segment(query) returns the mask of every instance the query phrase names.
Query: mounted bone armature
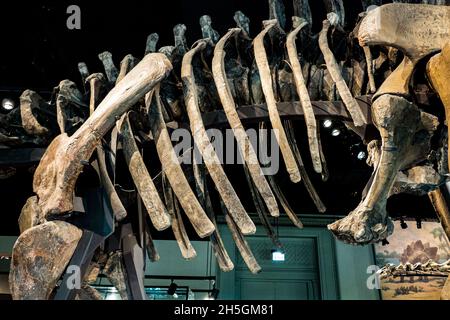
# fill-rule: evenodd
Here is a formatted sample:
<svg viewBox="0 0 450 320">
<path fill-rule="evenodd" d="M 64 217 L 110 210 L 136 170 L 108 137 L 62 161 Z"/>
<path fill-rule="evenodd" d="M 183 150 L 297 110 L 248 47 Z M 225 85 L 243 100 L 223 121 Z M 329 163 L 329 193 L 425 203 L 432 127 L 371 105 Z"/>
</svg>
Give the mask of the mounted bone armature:
<svg viewBox="0 0 450 320">
<path fill-rule="evenodd" d="M 118 75 L 116 80 L 116 84 L 120 82 L 130 70 L 134 68 L 138 62 L 139 62 L 137 58 L 130 54 L 127 54 L 123 59 L 120 64 L 120 71 Z"/>
<path fill-rule="evenodd" d="M 211 39 L 212 43 L 217 43 L 217 40 L 218 42 L 220 37 L 219 33 L 212 28 L 212 22 L 211 17 L 207 15 L 203 15 L 202 17 L 201 15 L 199 22 L 201 27 L 202 33 L 204 39 Z"/>
<path fill-rule="evenodd" d="M 241 29 L 244 36 L 248 38 L 250 35 L 250 20 L 244 13 L 240 11 L 236 11 L 234 17 L 234 21 L 236 22 L 237 26 L 237 27 Z"/>
<path fill-rule="evenodd" d="M 150 175 L 147 169 L 134 139 L 134 135 L 129 120 L 128 115 L 124 114 L 122 118 L 119 122 L 119 129 L 122 136 L 122 142 L 124 155 L 131 175 L 149 216 L 155 228 L 159 231 L 167 229 L 171 224 L 171 218 L 161 199 Z"/>
<path fill-rule="evenodd" d="M 300 18 L 306 20 L 306 21 L 310 27 L 313 24 L 311 11 L 308 0 L 293 0 L 294 13 L 294 17 L 292 17 L 293 21 L 295 16 Z M 298 26 L 294 26 L 295 29 Z"/>
<path fill-rule="evenodd" d="M 319 46 L 323 54 L 326 64 L 327 68 L 329 72 L 344 103 L 351 116 L 355 126 L 363 126 L 366 121 L 365 117 L 356 100 L 352 95 L 349 89 L 342 76 L 339 65 L 337 63 L 332 51 L 331 50 L 328 45 L 328 32 L 331 24 L 328 19 L 323 21 L 323 27 L 319 37 Z"/>
<path fill-rule="evenodd" d="M 159 87 L 157 87 L 153 95 L 154 101 L 152 105 L 150 93 L 146 98 L 146 103 L 150 111 L 149 116 L 150 124 L 158 155 L 162 165 L 162 169 L 181 205 L 198 235 L 203 238 L 209 235 L 214 231 L 215 227 L 207 216 L 193 192 L 186 178 L 173 147 L 171 139 L 162 115 L 162 106 L 159 91 Z"/>
<path fill-rule="evenodd" d="M 156 33 L 151 33 L 147 38 L 146 44 L 145 55 L 156 52 L 157 48 L 157 44 L 159 40 L 159 35 Z"/>
<path fill-rule="evenodd" d="M 295 41 L 298 34 L 308 23 L 306 20 L 297 17 L 293 17 L 295 28 L 291 33 L 289 33 L 286 41 L 286 45 L 290 64 L 292 69 L 294 80 L 304 114 L 307 130 L 309 146 L 314 169 L 318 173 L 322 173 L 322 162 L 319 147 L 317 123 L 315 117 L 308 90 L 306 86 L 306 82 L 303 76 L 302 70 L 299 59 Z"/>
<path fill-rule="evenodd" d="M 119 117 L 135 104 L 170 72 L 172 67 L 170 63 L 164 55 L 155 53 L 147 55 L 118 85 L 114 87 L 98 106 L 94 112 L 74 134 L 70 137 L 63 133 L 54 139 L 45 152 L 35 172 L 33 183 L 33 189 L 39 198 L 39 206 L 45 216 L 59 215 L 73 210 L 73 194 L 76 181 L 83 168 L 83 162 L 88 160 L 97 146 L 101 138 L 114 126 L 117 117 Z"/>
<path fill-rule="evenodd" d="M 234 134 L 241 154 L 249 171 L 249 173 L 256 188 L 263 199 L 269 211 L 272 216 L 279 216 L 279 212 L 277 202 L 259 164 L 257 155 L 248 137 L 236 111 L 237 107 L 234 101 L 226 74 L 225 65 L 225 46 L 228 40 L 239 33 L 240 29 L 235 28 L 230 30 L 216 45 L 212 65 L 212 70 L 218 93 L 226 115 Z"/>
<path fill-rule="evenodd" d="M 183 58 L 181 73 L 183 83 L 185 103 L 190 123 L 191 130 L 195 143 L 201 153 L 204 162 L 226 207 L 240 229 L 245 234 L 253 234 L 256 230 L 255 225 L 246 212 L 241 202 L 226 175 L 223 168 L 206 132 L 199 107 L 198 95 L 192 63 L 194 56 L 205 48 L 208 43 L 201 39 Z"/>
<path fill-rule="evenodd" d="M 302 179 L 293 153 L 289 145 L 281 120 L 277 107 L 277 103 L 275 99 L 275 95 L 273 89 L 273 83 L 272 79 L 266 51 L 264 45 L 264 38 L 267 33 L 278 25 L 277 20 L 263 21 L 265 26 L 264 30 L 254 39 L 254 50 L 256 63 L 258 68 L 261 80 L 262 88 L 267 105 L 268 108 L 270 121 L 275 132 L 275 136 L 280 147 L 284 161 L 292 182 L 297 183 Z"/>
<path fill-rule="evenodd" d="M 118 76 L 118 71 L 116 67 L 112 58 L 112 54 L 110 52 L 106 51 L 99 54 L 98 57 L 101 61 L 104 67 L 105 72 L 108 80 L 110 84 L 115 84 Z"/>
<path fill-rule="evenodd" d="M 386 203 L 398 171 L 403 165 L 411 148 L 414 144 L 415 134 L 418 130 L 421 122 L 421 115 L 418 107 L 401 97 L 385 94 L 375 100 L 372 106 L 372 111 L 374 122 L 380 132 L 382 139 L 382 150 L 379 162 L 376 169 L 373 181 L 366 196 L 356 209 L 346 217 L 328 226 L 328 227 L 338 239 L 354 244 L 362 244 L 375 243 L 384 239 L 393 232 L 393 225 L 386 211 Z"/>
</svg>

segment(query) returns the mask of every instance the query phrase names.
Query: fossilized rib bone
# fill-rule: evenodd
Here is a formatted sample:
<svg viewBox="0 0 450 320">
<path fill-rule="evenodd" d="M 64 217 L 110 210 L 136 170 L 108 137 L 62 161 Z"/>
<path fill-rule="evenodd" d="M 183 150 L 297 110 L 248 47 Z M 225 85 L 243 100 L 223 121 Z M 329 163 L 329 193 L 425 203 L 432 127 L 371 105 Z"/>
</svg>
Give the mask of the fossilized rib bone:
<svg viewBox="0 0 450 320">
<path fill-rule="evenodd" d="M 103 186 L 109 198 L 112 210 L 115 217 L 117 221 L 123 220 L 127 215 L 126 209 L 124 207 L 120 199 L 110 178 L 107 170 L 106 159 L 105 151 L 101 145 L 98 145 L 96 151 L 97 153 L 98 165 Z M 90 115 L 94 112 L 98 101 L 100 97 L 100 93 L 102 88 L 105 84 L 104 75 L 100 73 L 96 73 L 91 75 L 85 80 L 89 82 L 90 88 Z"/>
<path fill-rule="evenodd" d="M 206 48 L 207 42 L 203 40 L 199 40 L 193 49 L 186 53 L 183 58 L 181 73 L 184 90 L 184 95 L 188 116 L 190 121 L 191 131 L 195 142 L 202 156 L 206 166 L 215 184 L 217 189 L 227 208 L 230 214 L 235 220 L 243 234 L 251 234 L 255 232 L 256 228 L 253 222 L 248 215 L 243 207 L 241 202 L 231 184 L 226 176 L 218 157 L 210 141 L 203 124 L 200 111 L 198 104 L 198 97 L 192 65 L 192 61 L 195 54 Z"/>
<path fill-rule="evenodd" d="M 331 25 L 329 18 L 323 21 L 323 27 L 320 33 L 319 38 L 319 47 L 323 54 L 326 64 L 328 70 L 344 103 L 351 116 L 355 126 L 362 126 L 366 121 L 364 116 L 355 99 L 352 95 L 341 73 L 339 65 L 337 63 L 332 51 L 331 50 L 328 45 L 328 32 Z"/>
<path fill-rule="evenodd" d="M 401 97 L 386 94 L 379 97 L 372 106 L 373 119 L 382 137 L 382 151 L 372 184 L 365 199 L 359 204 L 357 208 L 346 217 L 328 226 L 338 239 L 354 244 L 361 244 L 374 243 L 384 239 L 393 232 L 393 225 L 386 211 L 386 202 L 398 171 L 402 167 L 413 141 L 421 120 L 420 110 L 413 104 Z"/>
<path fill-rule="evenodd" d="M 180 212 L 178 205 L 178 202 L 174 195 L 173 191 L 170 185 L 166 180 L 167 178 L 164 172 L 162 177 L 163 183 L 163 188 L 165 201 L 167 208 L 172 220 L 172 230 L 177 243 L 181 253 L 184 259 L 189 260 L 194 259 L 197 255 L 196 251 L 193 246 L 187 234 Z"/>
<path fill-rule="evenodd" d="M 229 38 L 238 34 L 241 30 L 237 28 L 229 31 L 225 36 L 220 39 L 215 48 L 212 64 L 212 70 L 218 93 L 226 115 L 234 134 L 242 156 L 247 166 L 250 175 L 257 189 L 264 201 L 269 211 L 272 216 L 279 216 L 278 206 L 276 200 L 259 164 L 257 156 L 251 143 L 240 120 L 236 110 L 236 105 L 233 98 L 226 75 L 224 57 L 225 59 L 225 52 L 224 48 Z"/>
<path fill-rule="evenodd" d="M 322 173 L 322 164 L 319 147 L 319 143 L 317 135 L 318 130 L 316 121 L 310 98 L 303 74 L 299 59 L 295 41 L 298 34 L 308 23 L 303 18 L 293 17 L 294 25 L 297 25 L 293 31 L 287 36 L 286 44 L 289 60 L 292 70 L 297 92 L 299 96 L 304 115 L 307 128 L 308 139 L 314 170 L 318 173 Z"/>
<path fill-rule="evenodd" d="M 73 193 L 76 181 L 83 168 L 82 162 L 89 159 L 102 137 L 114 126 L 116 118 L 123 114 L 166 76 L 171 69 L 171 64 L 163 54 L 149 54 L 113 89 L 109 93 L 83 125 L 70 137 L 65 134 L 60 135 L 54 139 L 47 149 L 34 175 L 33 189 L 39 198 L 39 205 L 46 216 L 56 214 L 60 214 L 71 211 L 73 207 Z"/>
<path fill-rule="evenodd" d="M 269 31 L 276 27 L 278 23 L 277 20 L 263 21 L 265 28 L 254 40 L 254 50 L 256 63 L 260 74 L 262 86 L 268 109 L 270 121 L 275 132 L 275 136 L 280 147 L 281 152 L 286 165 L 287 170 L 290 176 L 291 181 L 295 183 L 299 182 L 302 179 L 293 153 L 287 140 L 286 134 L 282 125 L 280 116 L 278 112 L 277 106 L 273 89 L 273 84 L 271 76 L 271 73 L 264 44 L 264 37 Z"/>
<path fill-rule="evenodd" d="M 146 102 L 150 110 L 149 114 L 152 131 L 158 154 L 162 165 L 162 169 L 166 176 L 176 196 L 198 235 L 203 238 L 211 234 L 215 229 L 213 224 L 207 216 L 193 192 L 186 178 L 172 145 L 171 139 L 167 130 L 162 114 L 162 107 L 159 92 L 159 85 L 154 91 L 154 97 L 155 101 L 151 108 L 151 95 L 147 94 Z"/>
<path fill-rule="evenodd" d="M 150 175 L 147 169 L 134 139 L 134 135 L 129 120 L 128 115 L 124 114 L 119 126 L 122 137 L 123 151 L 131 175 L 149 215 L 153 225 L 159 232 L 171 226 L 171 218 L 161 199 Z"/>
<path fill-rule="evenodd" d="M 120 64 L 120 70 L 116 80 L 116 84 L 119 83 L 130 70 L 135 67 L 138 62 L 138 59 L 137 59 L 133 56 L 131 54 L 127 54 L 123 59 Z"/>
</svg>

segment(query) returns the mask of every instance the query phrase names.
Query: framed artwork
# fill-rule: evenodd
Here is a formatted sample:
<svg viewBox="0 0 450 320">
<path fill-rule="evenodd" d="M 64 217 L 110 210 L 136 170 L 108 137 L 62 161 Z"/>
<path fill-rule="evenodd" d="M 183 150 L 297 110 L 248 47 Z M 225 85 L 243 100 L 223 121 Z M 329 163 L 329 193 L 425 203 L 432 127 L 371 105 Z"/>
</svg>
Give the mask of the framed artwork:
<svg viewBox="0 0 450 320">
<path fill-rule="evenodd" d="M 383 300 L 439 300 L 442 289 L 447 279 L 448 273 L 432 271 L 428 272 L 424 272 L 420 275 L 415 275 L 414 270 L 421 266 L 426 266 L 446 263 L 450 258 L 450 242 L 445 233 L 440 223 L 436 222 L 422 222 L 419 230 L 414 222 L 406 222 L 409 228 L 403 229 L 399 220 L 394 222 L 396 232 L 388 238 L 389 244 L 383 245 L 379 244 L 375 245 L 376 263 L 381 268 L 389 264 L 393 272 L 389 276 L 381 278 L 380 283 L 381 294 Z"/>
</svg>

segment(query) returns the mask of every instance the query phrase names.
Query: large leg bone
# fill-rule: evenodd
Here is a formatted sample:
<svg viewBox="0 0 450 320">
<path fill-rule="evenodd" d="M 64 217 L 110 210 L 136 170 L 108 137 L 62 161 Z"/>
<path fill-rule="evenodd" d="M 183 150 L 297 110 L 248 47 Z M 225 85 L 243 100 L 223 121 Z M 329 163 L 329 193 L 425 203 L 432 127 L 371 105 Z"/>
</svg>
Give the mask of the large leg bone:
<svg viewBox="0 0 450 320">
<path fill-rule="evenodd" d="M 116 119 L 124 113 L 165 77 L 171 69 L 170 63 L 163 54 L 148 54 L 106 97 L 84 124 L 70 137 L 65 134 L 59 135 L 50 145 L 46 151 L 34 175 L 33 189 L 39 198 L 39 205 L 45 215 L 59 214 L 71 211 L 73 207 L 73 193 L 76 181 L 83 168 L 83 162 L 89 159 L 102 137 L 114 126 Z"/>
<path fill-rule="evenodd" d="M 329 20 L 327 19 L 323 21 L 323 27 L 319 37 L 319 46 L 322 52 L 329 72 L 332 78 L 336 85 L 338 92 L 351 116 L 355 126 L 362 126 L 366 121 L 364 116 L 356 100 L 352 95 L 341 73 L 339 65 L 337 63 L 332 51 L 331 50 L 328 45 L 328 32 L 331 24 Z"/>
<path fill-rule="evenodd" d="M 49 299 L 51 293 L 71 258 L 82 235 L 82 231 L 71 224 L 61 221 L 51 221 L 29 229 L 20 235 L 14 246 L 9 281 L 12 298 L 15 300 L 40 300 Z"/>
<path fill-rule="evenodd" d="M 295 183 L 299 182 L 302 179 L 293 153 L 287 140 L 286 134 L 282 125 L 280 116 L 278 112 L 277 106 L 273 89 L 273 83 L 270 69 L 264 44 L 264 37 L 269 31 L 276 27 L 278 23 L 277 20 L 264 21 L 265 26 L 264 30 L 254 39 L 254 50 L 256 63 L 259 71 L 262 85 L 262 87 L 268 108 L 270 121 L 275 132 L 275 135 L 285 162 L 287 170 L 290 176 L 291 181 Z"/>
<path fill-rule="evenodd" d="M 293 17 L 294 26 L 295 28 L 288 36 L 286 42 L 290 65 L 291 65 L 297 92 L 299 96 L 302 108 L 304 112 L 305 120 L 307 127 L 308 141 L 314 169 L 318 173 L 322 173 L 322 164 L 319 147 L 317 124 L 305 80 L 303 76 L 295 41 L 298 34 L 307 24 L 307 22 L 300 18 Z"/>
<path fill-rule="evenodd" d="M 251 143 L 240 120 L 236 110 L 236 105 L 234 101 L 226 75 L 224 59 L 225 57 L 225 52 L 224 48 L 229 38 L 239 33 L 241 29 L 232 29 L 216 44 L 212 65 L 212 69 L 215 82 L 223 107 L 235 137 L 242 156 L 249 171 L 249 173 L 258 191 L 261 195 L 271 215 L 274 216 L 279 216 L 278 206 L 275 198 L 265 177 L 259 164 L 257 156 Z"/>
<path fill-rule="evenodd" d="M 211 234 L 215 229 L 213 224 L 207 216 L 193 192 L 186 178 L 172 145 L 171 139 L 162 116 L 162 108 L 158 86 L 154 93 L 154 97 L 155 101 L 150 109 L 150 123 L 158 154 L 162 165 L 162 169 L 166 176 L 173 190 L 186 214 L 194 227 L 198 235 L 203 238 Z M 150 105 L 150 95 L 147 95 L 147 99 L 146 103 Z"/>
<path fill-rule="evenodd" d="M 171 226 L 171 221 L 170 216 L 161 199 L 150 175 L 147 169 L 134 139 L 134 135 L 127 114 L 125 114 L 121 120 L 120 131 L 122 135 L 123 151 L 131 175 L 149 215 L 153 225 L 159 231 L 163 230 Z"/>
<path fill-rule="evenodd" d="M 192 65 L 193 56 L 206 47 L 206 41 L 199 41 L 195 47 L 186 54 L 183 58 L 181 74 L 184 88 L 186 108 L 190 122 L 191 130 L 195 142 L 202 156 L 206 166 L 230 214 L 236 222 L 243 234 L 253 234 L 256 230 L 255 225 L 246 212 L 234 189 L 226 176 L 218 157 L 210 141 L 203 124 L 198 103 L 198 97 Z"/>
<path fill-rule="evenodd" d="M 430 81 L 433 87 L 438 94 L 443 104 L 445 109 L 446 121 L 449 137 L 450 135 L 450 90 L 449 86 L 450 72 L 450 37 L 449 42 L 445 45 L 441 53 L 431 58 L 427 65 L 427 74 Z M 450 157 L 450 148 L 448 148 L 448 154 Z M 449 172 L 450 170 L 450 162 L 449 164 Z"/>
<path fill-rule="evenodd" d="M 413 104 L 401 97 L 390 95 L 383 95 L 373 102 L 372 110 L 374 122 L 379 130 L 382 138 L 382 151 L 372 184 L 365 199 L 359 204 L 357 208 L 346 217 L 328 226 L 337 238 L 349 243 L 358 244 L 374 243 L 383 240 L 393 232 L 393 225 L 386 211 L 386 204 L 388 196 L 396 177 L 397 172 L 402 166 L 420 124 L 421 117 L 419 109 Z"/>
</svg>

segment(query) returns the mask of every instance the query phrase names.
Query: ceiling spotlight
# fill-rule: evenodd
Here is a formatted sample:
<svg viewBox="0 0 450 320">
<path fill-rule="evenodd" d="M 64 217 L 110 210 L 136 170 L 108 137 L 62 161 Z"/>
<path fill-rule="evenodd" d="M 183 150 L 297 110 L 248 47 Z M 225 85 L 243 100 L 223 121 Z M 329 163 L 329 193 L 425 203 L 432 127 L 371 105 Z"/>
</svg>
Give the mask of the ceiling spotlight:
<svg viewBox="0 0 450 320">
<path fill-rule="evenodd" d="M 173 296 L 176 294 L 176 291 L 178 287 L 177 284 L 176 285 L 173 281 L 173 279 L 168 289 L 167 294 Z"/>
<path fill-rule="evenodd" d="M 333 124 L 331 120 L 329 119 L 327 119 L 323 121 L 323 127 L 326 128 L 330 128 L 332 125 Z"/>
<path fill-rule="evenodd" d="M 14 101 L 10 99 L 6 98 L 2 100 L 2 108 L 7 111 L 12 111 L 10 110 L 14 109 L 15 105 Z"/>
<path fill-rule="evenodd" d="M 336 137 L 340 135 L 341 133 L 342 132 L 338 129 L 333 129 L 331 133 L 332 136 Z"/>
<path fill-rule="evenodd" d="M 357 155 L 357 159 L 360 160 L 364 160 L 366 157 L 366 153 L 364 151 L 360 151 Z"/>
</svg>

